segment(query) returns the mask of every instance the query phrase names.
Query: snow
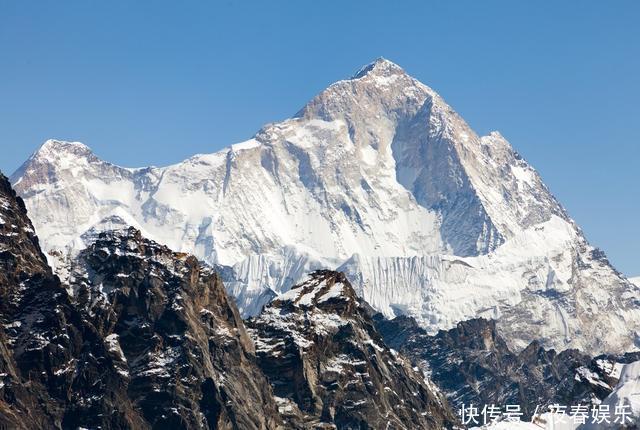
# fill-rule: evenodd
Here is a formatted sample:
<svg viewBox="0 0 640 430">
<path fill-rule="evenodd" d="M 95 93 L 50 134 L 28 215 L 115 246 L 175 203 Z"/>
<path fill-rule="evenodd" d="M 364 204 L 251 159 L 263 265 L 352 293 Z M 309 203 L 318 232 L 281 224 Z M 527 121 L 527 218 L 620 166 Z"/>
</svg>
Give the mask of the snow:
<svg viewBox="0 0 640 430">
<path fill-rule="evenodd" d="M 300 296 L 302 292 L 302 288 L 297 288 L 288 291 L 282 295 L 278 296 L 278 300 L 285 301 L 297 301 Z"/>
<path fill-rule="evenodd" d="M 233 144 L 231 147 L 233 151 L 237 151 L 251 149 L 259 147 L 261 143 L 254 139 L 251 139 L 244 142 Z"/>
<path fill-rule="evenodd" d="M 617 381 L 620 377 L 622 369 L 624 366 L 624 364 L 616 362 L 606 359 L 597 359 L 596 362 L 597 366 L 606 374 Z"/>
<path fill-rule="evenodd" d="M 601 387 L 606 390 L 610 389 L 609 385 L 600 378 L 597 373 L 591 371 L 585 367 L 579 367 L 576 371 L 575 379 L 579 381 L 581 379 L 586 381 L 592 385 Z"/>
<path fill-rule="evenodd" d="M 639 287 L 640 287 L 640 277 L 633 277 L 628 279 L 630 280 L 628 281 L 632 281 L 631 282 Z"/>
<path fill-rule="evenodd" d="M 371 339 L 367 340 L 362 343 L 367 344 L 371 346 L 375 349 L 380 352 L 384 350 L 385 349 L 381 346 L 377 344 Z"/>
<path fill-rule="evenodd" d="M 66 373 L 72 372 L 75 368 L 75 359 L 71 360 L 65 364 L 65 366 L 58 369 L 53 372 L 57 376 L 62 375 Z"/>
<path fill-rule="evenodd" d="M 616 386 L 609 396 L 603 400 L 602 405 L 608 405 L 612 419 L 615 417 L 621 420 L 621 413 L 615 414 L 616 410 L 621 411 L 623 408 L 628 418 L 624 420 L 626 424 L 636 424 L 640 423 L 640 360 L 626 365 L 622 368 L 620 378 Z M 609 428 L 619 428 L 615 425 L 592 424 L 585 426 L 585 430 L 591 430 Z"/>
<path fill-rule="evenodd" d="M 111 228 L 116 224 L 133 225 L 148 238 L 212 264 L 228 266 L 230 275 L 224 283 L 244 316 L 256 315 L 271 298 L 299 300 L 286 292 L 314 269 L 341 267 L 360 295 L 384 315 L 410 314 L 430 331 L 452 327 L 458 320 L 479 316 L 498 318 L 499 328 L 514 346 L 522 347 L 535 336 L 547 347 L 588 349 L 594 353 L 634 349 L 634 332 L 640 332 L 640 312 L 634 307 L 637 294 L 611 267 L 593 259 L 588 243 L 530 165 L 519 157 L 499 132 L 479 137 L 439 95 L 388 60 L 381 59 L 361 69 L 354 78 L 337 82 L 313 98 L 294 118 L 265 126 L 252 138 L 211 154 L 201 154 L 171 166 L 129 169 L 100 160 L 83 144 L 48 140 L 11 178 L 25 201 L 45 251 L 62 250 L 65 256 L 85 247 L 91 238 L 84 233 Z M 300 298 L 304 305 L 311 297 Z"/>
<path fill-rule="evenodd" d="M 313 300 L 316 296 L 316 292 L 315 291 L 311 291 L 311 292 L 301 295 L 297 301 L 298 304 L 304 306 L 310 306 L 313 304 Z"/>
<path fill-rule="evenodd" d="M 545 413 L 536 417 L 535 422 L 511 421 L 501 421 L 477 427 L 471 427 L 470 430 L 554 430 L 576 430 L 581 424 L 574 423 L 574 419 L 567 415 Z"/>
<path fill-rule="evenodd" d="M 147 354 L 149 361 L 145 365 L 145 369 L 137 375 L 141 376 L 156 376 L 162 378 L 167 378 L 171 376 L 167 368 L 175 362 L 180 355 L 179 348 L 175 347 L 176 348 L 168 348 L 157 352 L 151 351 Z"/>
<path fill-rule="evenodd" d="M 624 365 L 618 384 L 605 403 L 613 402 L 615 404 L 619 404 L 621 403 L 630 405 L 634 416 L 640 417 L 640 361 Z"/>
<path fill-rule="evenodd" d="M 119 335 L 114 333 L 109 335 L 105 337 L 105 341 L 107 346 L 108 351 L 115 354 L 121 361 L 126 363 L 127 360 L 120 346 L 119 341 Z"/>
<path fill-rule="evenodd" d="M 345 294 L 345 286 L 341 282 L 337 282 L 329 287 L 326 280 L 319 280 L 315 278 L 310 279 L 298 285 L 294 288 L 277 297 L 279 301 L 288 301 L 293 302 L 297 306 L 309 307 L 315 304 L 320 304 L 336 298 L 341 298 L 344 300 L 351 300 Z"/>
<path fill-rule="evenodd" d="M 332 298 L 336 298 L 341 296 L 344 292 L 344 284 L 338 282 L 331 286 L 329 290 L 325 293 L 318 299 L 318 303 L 322 303 L 332 299 Z"/>
<path fill-rule="evenodd" d="M 285 332 L 286 336 L 272 337 L 260 337 L 257 330 L 249 329 L 254 340 L 257 351 L 269 352 L 276 355 L 281 352 L 277 351 L 285 344 L 284 338 L 292 341 L 302 351 L 312 346 L 316 335 L 328 335 L 338 332 L 340 328 L 349 323 L 347 318 L 335 313 L 332 309 L 326 310 L 322 307 L 316 306 L 324 301 L 320 301 L 324 296 L 341 297 L 345 300 L 352 300 L 347 296 L 342 294 L 345 285 L 338 283 L 329 286 L 326 279 L 312 275 L 302 283 L 280 296 L 271 304 L 255 319 L 256 323 L 268 325 L 271 330 Z M 292 312 L 287 306 L 282 305 L 290 301 L 298 309 Z M 304 333 L 308 331 L 314 334 L 310 336 Z"/>
<path fill-rule="evenodd" d="M 535 178 L 534 173 L 530 170 L 524 167 L 513 165 L 512 164 L 511 169 L 513 174 L 518 181 L 525 183 L 532 186 L 535 185 Z"/>
<path fill-rule="evenodd" d="M 333 314 L 329 313 L 314 313 L 310 315 L 310 319 L 314 324 L 318 333 L 326 334 L 330 333 L 335 332 L 341 327 L 348 323 L 348 322 L 338 315 Z"/>
</svg>

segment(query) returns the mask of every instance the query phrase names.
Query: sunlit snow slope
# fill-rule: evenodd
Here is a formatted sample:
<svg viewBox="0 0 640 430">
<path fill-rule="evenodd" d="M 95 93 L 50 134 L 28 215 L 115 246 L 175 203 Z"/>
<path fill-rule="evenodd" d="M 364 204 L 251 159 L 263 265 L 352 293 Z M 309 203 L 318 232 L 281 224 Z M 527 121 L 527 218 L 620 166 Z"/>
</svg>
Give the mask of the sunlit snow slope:
<svg viewBox="0 0 640 430">
<path fill-rule="evenodd" d="M 621 369 L 620 379 L 613 391 L 601 404 L 607 405 L 611 411 L 615 411 L 620 408 L 624 408 L 625 414 L 624 422 L 628 427 L 624 428 L 637 428 L 640 423 L 640 361 L 627 364 Z M 582 430 L 593 430 L 616 429 L 622 428 L 619 424 L 622 420 L 621 411 L 613 417 L 618 419 L 618 423 L 608 423 L 590 424 L 580 428 Z"/>
<path fill-rule="evenodd" d="M 576 347 L 595 352 L 628 350 L 635 347 L 636 330 L 640 328 L 639 289 L 612 268 L 602 253 L 588 245 L 579 229 L 549 192 L 534 169 L 496 132 L 480 137 L 436 93 L 387 60 L 379 59 L 348 79 L 329 86 L 289 120 L 264 126 L 252 139 L 212 154 L 199 155 L 165 168 L 126 169 L 100 160 L 83 144 L 48 140 L 12 177 L 13 184 L 25 200 L 45 249 L 68 254 L 83 248 L 96 231 L 124 224 L 137 227 L 148 237 L 179 250 L 193 253 L 209 263 L 230 266 L 222 272 L 244 315 L 254 314 L 272 297 L 287 290 L 310 270 L 337 267 L 346 272 L 360 294 L 384 315 L 411 314 L 427 329 L 449 328 L 458 321 L 480 315 L 497 318 L 499 329 L 517 348 L 541 337 L 545 345 L 561 349 Z"/>
</svg>

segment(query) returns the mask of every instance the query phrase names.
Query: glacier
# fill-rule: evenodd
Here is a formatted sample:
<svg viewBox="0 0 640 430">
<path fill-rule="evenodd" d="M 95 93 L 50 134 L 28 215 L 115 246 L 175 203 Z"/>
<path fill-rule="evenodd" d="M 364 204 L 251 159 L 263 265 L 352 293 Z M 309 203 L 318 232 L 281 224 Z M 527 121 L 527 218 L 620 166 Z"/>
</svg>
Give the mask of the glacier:
<svg viewBox="0 0 640 430">
<path fill-rule="evenodd" d="M 84 143 L 48 140 L 10 178 L 25 202 L 45 250 L 60 276 L 66 276 L 65 263 L 90 243 L 98 231 L 132 225 L 146 237 L 192 255 L 218 268 L 244 316 L 256 315 L 269 300 L 284 293 L 313 270 L 327 268 L 344 271 L 359 294 L 386 317 L 407 313 L 431 332 L 452 327 L 459 321 L 479 316 L 496 318 L 500 333 L 517 349 L 536 339 L 555 349 L 577 348 L 595 353 L 636 350 L 640 328 L 640 288 L 614 269 L 602 252 L 591 245 L 536 172 L 497 131 L 481 137 L 435 92 L 389 60 L 379 58 L 348 79 L 337 81 L 315 97 L 290 119 L 265 125 L 253 138 L 213 153 L 197 155 L 167 167 L 124 168 L 99 159 Z"/>
</svg>

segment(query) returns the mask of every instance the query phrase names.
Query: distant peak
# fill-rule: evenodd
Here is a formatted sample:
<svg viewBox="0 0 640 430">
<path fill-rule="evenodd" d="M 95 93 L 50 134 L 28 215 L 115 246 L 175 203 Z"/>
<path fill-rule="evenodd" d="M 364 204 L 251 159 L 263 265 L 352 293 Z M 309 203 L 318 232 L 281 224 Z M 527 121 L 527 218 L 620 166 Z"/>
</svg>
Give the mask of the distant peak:
<svg viewBox="0 0 640 430">
<path fill-rule="evenodd" d="M 394 63 L 382 57 L 379 57 L 374 61 L 362 67 L 351 79 L 359 79 L 368 75 L 371 75 L 387 77 L 392 75 L 401 74 L 405 73 L 401 67 Z"/>
<path fill-rule="evenodd" d="M 50 176 L 49 168 L 53 167 L 57 170 L 61 169 L 63 170 L 78 165 L 78 163 L 87 163 L 96 158 L 90 148 L 79 142 L 71 142 L 54 139 L 49 139 L 42 144 L 9 178 L 12 184 L 16 186 L 22 182 L 26 173 L 34 174 L 34 172 L 40 172 L 41 174 L 36 173 L 32 180 L 56 181 L 55 176 Z M 44 171 L 39 171 L 44 167 Z"/>
<path fill-rule="evenodd" d="M 75 142 L 55 139 L 47 139 L 43 144 L 40 149 L 43 150 L 53 150 L 80 149 L 89 150 L 89 147 L 82 143 L 74 141 Z"/>
<path fill-rule="evenodd" d="M 54 139 L 50 139 L 45 142 L 40 147 L 32 156 L 29 160 L 37 160 L 45 162 L 51 162 L 70 159 L 89 158 L 94 155 L 90 148 L 82 143 L 78 142 L 73 142 Z"/>
<path fill-rule="evenodd" d="M 87 155 L 92 153 L 89 147 L 80 142 L 73 142 L 54 139 L 49 139 L 34 153 L 37 155 L 42 155 L 48 157 L 58 157 L 62 153 L 71 153 L 75 155 Z"/>
</svg>

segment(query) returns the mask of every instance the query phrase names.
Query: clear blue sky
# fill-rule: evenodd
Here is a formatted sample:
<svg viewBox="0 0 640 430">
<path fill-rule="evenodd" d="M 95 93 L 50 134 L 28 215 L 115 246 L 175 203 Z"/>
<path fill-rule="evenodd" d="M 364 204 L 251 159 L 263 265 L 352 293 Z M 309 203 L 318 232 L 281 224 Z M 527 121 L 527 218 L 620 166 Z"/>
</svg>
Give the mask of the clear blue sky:
<svg viewBox="0 0 640 430">
<path fill-rule="evenodd" d="M 82 141 L 90 146 L 100 157 L 124 166 L 173 164 L 195 153 L 211 152 L 251 136 L 263 123 L 285 119 L 331 82 L 351 75 L 355 70 L 379 56 L 387 57 L 439 92 L 480 134 L 499 129 L 523 156 L 532 163 L 596 246 L 602 247 L 620 270 L 632 276 L 640 274 L 640 1 L 385 1 L 258 1 L 254 2 L 158 1 L 0 1 L 0 170 L 11 174 L 47 137 Z"/>
</svg>

